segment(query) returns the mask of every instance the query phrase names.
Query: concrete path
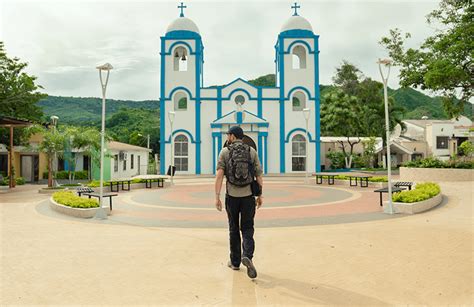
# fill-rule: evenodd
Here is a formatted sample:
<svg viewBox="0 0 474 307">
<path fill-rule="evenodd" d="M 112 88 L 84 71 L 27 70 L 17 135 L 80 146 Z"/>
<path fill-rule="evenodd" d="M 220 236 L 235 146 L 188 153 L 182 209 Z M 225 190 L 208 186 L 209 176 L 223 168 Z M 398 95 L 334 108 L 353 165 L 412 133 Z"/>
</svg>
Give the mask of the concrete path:
<svg viewBox="0 0 474 307">
<path fill-rule="evenodd" d="M 20 193 L 0 194 L 1 242 L 0 305 L 48 304 L 81 304 L 132 305 L 145 304 L 168 305 L 304 305 L 347 304 L 358 305 L 421 304 L 433 305 L 458 304 L 470 305 L 473 301 L 473 223 L 472 216 L 473 182 L 461 183 L 441 183 L 442 191 L 446 195 L 443 205 L 426 213 L 407 217 L 354 223 L 291 227 L 261 228 L 256 230 L 256 253 L 254 261 L 259 273 L 259 278 L 252 282 L 242 270 L 236 272 L 227 268 L 228 248 L 227 230 L 220 228 L 163 228 L 104 223 L 88 223 L 44 215 L 36 208 L 48 198 L 20 186 Z"/>
</svg>

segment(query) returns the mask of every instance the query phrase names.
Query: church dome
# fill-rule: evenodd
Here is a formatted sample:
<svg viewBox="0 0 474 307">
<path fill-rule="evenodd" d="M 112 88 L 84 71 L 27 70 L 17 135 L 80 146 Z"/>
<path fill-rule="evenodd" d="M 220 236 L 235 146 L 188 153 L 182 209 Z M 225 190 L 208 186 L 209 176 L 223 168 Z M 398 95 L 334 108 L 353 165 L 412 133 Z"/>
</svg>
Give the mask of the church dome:
<svg viewBox="0 0 474 307">
<path fill-rule="evenodd" d="M 291 30 L 307 30 L 313 32 L 313 30 L 311 24 L 304 18 L 298 15 L 294 15 L 289 18 L 281 28 L 281 32 L 283 32 Z"/>
<path fill-rule="evenodd" d="M 184 17 L 180 17 L 176 19 L 167 27 L 166 33 L 168 33 L 174 31 L 189 31 L 194 32 L 199 34 L 199 30 L 197 26 L 191 19 Z"/>
</svg>

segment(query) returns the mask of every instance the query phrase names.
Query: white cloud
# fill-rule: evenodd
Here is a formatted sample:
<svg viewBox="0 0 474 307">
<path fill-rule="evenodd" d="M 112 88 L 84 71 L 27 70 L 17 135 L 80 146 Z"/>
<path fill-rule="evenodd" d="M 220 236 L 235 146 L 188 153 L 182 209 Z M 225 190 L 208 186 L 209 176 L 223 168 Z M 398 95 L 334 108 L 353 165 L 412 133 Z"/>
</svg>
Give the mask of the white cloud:
<svg viewBox="0 0 474 307">
<path fill-rule="evenodd" d="M 159 37 L 163 35 L 168 24 L 178 17 L 177 1 L 131 1 L 127 2 L 112 0 L 88 1 L 81 0 L 61 1 L 16 1 L 2 2 L 0 34 L 10 56 L 16 56 L 29 63 L 28 70 L 38 77 L 38 82 L 45 87 L 47 93 L 54 95 L 79 96 L 100 96 L 100 89 L 96 66 L 109 61 L 113 66 L 108 93 L 112 99 L 157 99 L 159 95 Z M 359 66 L 366 76 L 379 79 L 376 59 L 385 56 L 385 52 L 377 43 L 392 28 L 398 27 L 412 33 L 413 39 L 408 43 L 415 46 L 434 31 L 426 25 L 425 15 L 438 6 L 438 1 L 366 1 L 348 0 L 344 1 L 301 1 L 300 13 L 311 22 L 315 32 L 320 35 L 320 79 L 322 84 L 329 84 L 336 67 L 345 59 Z M 224 84 L 238 77 L 248 79 L 274 72 L 274 45 L 282 24 L 292 15 L 291 1 L 187 1 L 185 15 L 195 21 L 201 32 L 205 48 L 204 85 Z M 389 86 L 398 87 L 396 74 L 392 74 Z"/>
</svg>

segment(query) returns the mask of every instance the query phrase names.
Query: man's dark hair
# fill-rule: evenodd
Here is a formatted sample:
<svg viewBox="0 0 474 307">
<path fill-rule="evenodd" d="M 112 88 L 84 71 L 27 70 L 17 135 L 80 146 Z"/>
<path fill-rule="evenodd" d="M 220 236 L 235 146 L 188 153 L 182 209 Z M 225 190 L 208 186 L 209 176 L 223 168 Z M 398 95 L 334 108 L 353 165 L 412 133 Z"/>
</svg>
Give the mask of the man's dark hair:
<svg viewBox="0 0 474 307">
<path fill-rule="evenodd" d="M 238 126 L 234 126 L 230 127 L 227 133 L 229 134 L 233 134 L 237 139 L 242 139 L 244 135 L 242 128 Z"/>
</svg>

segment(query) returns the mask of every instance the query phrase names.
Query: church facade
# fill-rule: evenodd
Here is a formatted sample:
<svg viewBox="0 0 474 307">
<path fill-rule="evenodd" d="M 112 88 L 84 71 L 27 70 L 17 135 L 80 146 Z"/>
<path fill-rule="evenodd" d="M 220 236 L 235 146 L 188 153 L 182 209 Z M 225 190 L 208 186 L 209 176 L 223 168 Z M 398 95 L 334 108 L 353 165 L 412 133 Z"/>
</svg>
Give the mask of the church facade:
<svg viewBox="0 0 474 307">
<path fill-rule="evenodd" d="M 224 145 L 229 127 L 235 125 L 241 126 L 247 138 L 254 142 L 265 173 L 290 173 L 305 172 L 306 166 L 309 172 L 320 171 L 321 164 L 320 119 L 319 66 L 319 36 L 314 33 L 311 24 L 304 18 L 297 14 L 297 7 L 295 3 L 294 14 L 284 24 L 276 38 L 275 61 L 276 87 L 255 86 L 240 78 L 222 86 L 204 87 L 204 48 L 202 38 L 197 25 L 188 18 L 184 17 L 182 4 L 180 17 L 173 21 L 168 27 L 165 35 L 161 37 L 160 104 L 160 171 L 163 175 L 171 163 L 171 150 L 173 149 L 176 174 L 215 174 L 218 155 Z"/>
</svg>

